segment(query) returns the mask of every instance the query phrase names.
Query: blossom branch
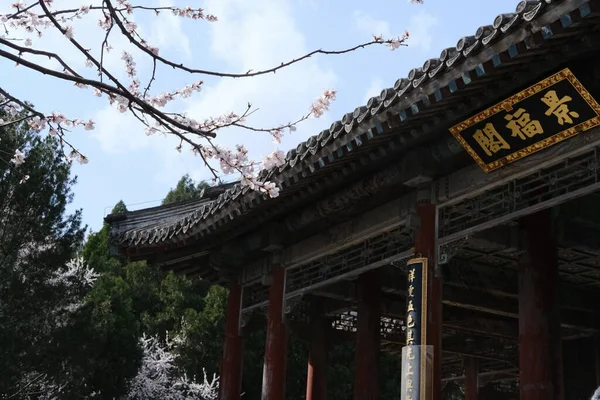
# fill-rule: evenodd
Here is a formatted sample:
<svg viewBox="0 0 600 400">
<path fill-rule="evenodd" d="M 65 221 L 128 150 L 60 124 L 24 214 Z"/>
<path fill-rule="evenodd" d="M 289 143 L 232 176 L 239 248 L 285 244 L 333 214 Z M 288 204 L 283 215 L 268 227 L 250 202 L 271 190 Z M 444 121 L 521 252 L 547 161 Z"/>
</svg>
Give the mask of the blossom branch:
<svg viewBox="0 0 600 400">
<path fill-rule="evenodd" d="M 169 117 L 165 113 L 161 112 L 146 102 L 139 99 L 133 95 L 109 72 L 85 49 L 72 36 L 70 37 L 68 29 L 62 27 L 58 22 L 51 14 L 43 0 L 41 0 L 40 5 L 54 26 L 62 33 L 69 38 L 70 42 L 89 60 L 112 81 L 113 81 L 122 94 L 128 101 L 136 104 L 145 112 L 154 115 L 159 119 L 164 121 L 165 123 L 188 132 L 197 134 L 201 136 L 205 136 L 214 137 L 214 134 L 204 132 L 196 130 L 184 124 L 180 123 Z M 109 4 L 108 0 L 104 0 Z M 114 89 L 107 85 L 110 89 Z"/>
<path fill-rule="evenodd" d="M 64 122 L 75 126 L 79 124 L 86 125 L 82 122 L 77 120 L 68 120 L 60 115 L 56 115 L 47 116 L 35 109 L 26 103 L 13 96 L 5 90 L 0 87 L 0 95 L 30 113 L 30 115 L 4 124 L 1 126 L 6 126 L 18 123 L 25 120 L 37 117 L 38 119 L 29 124 L 31 128 L 38 131 L 42 130 L 47 120 L 51 134 L 59 136 L 61 144 L 66 145 L 71 149 L 70 156 L 71 158 L 76 157 L 82 163 L 87 163 L 87 158 L 74 146 L 65 138 L 64 132 L 66 129 L 61 125 Z M 22 155 L 17 149 L 15 157 L 19 160 L 14 164 L 18 165 L 23 162 Z M 53 127 L 54 123 L 56 127 Z M 22 157 L 16 157 L 20 155 Z"/>
<path fill-rule="evenodd" d="M 369 41 L 350 47 L 337 50 L 317 49 L 270 68 L 259 70 L 250 69 L 244 73 L 223 72 L 191 67 L 168 59 L 159 53 L 159 49 L 149 44 L 138 32 L 136 23 L 129 17 L 135 10 L 152 11 L 158 15 L 164 11 L 172 12 L 176 16 L 213 22 L 218 19 L 200 9 L 133 5 L 129 0 L 101 0 L 101 4 L 52 11 L 53 0 L 38 0 L 27 6 L 21 0 L 17 0 L 13 5 L 17 12 L 0 16 L 0 21 L 8 36 L 9 28 L 24 29 L 41 37 L 44 29 L 53 28 L 67 38 L 77 51 L 84 57 L 86 66 L 97 69 L 98 79 L 88 78 L 71 67 L 56 53 L 31 47 L 31 39 L 1 37 L 0 58 L 5 58 L 36 72 L 69 82 L 80 88 L 91 88 L 97 97 L 105 96 L 110 104 L 115 105 L 118 111 L 131 113 L 145 127 L 148 135 L 158 132 L 176 136 L 179 140 L 176 150 L 181 151 L 184 145 L 200 156 L 205 166 L 216 180 L 220 174 L 214 164 L 218 163 L 221 172 L 226 174 L 237 173 L 242 177 L 242 184 L 274 197 L 279 191 L 275 184 L 258 177 L 258 168 L 272 169 L 282 165 L 286 161 L 283 152 L 279 150 L 267 155 L 261 163 L 249 159 L 247 150 L 243 144 L 231 149 L 222 148 L 213 141 L 219 130 L 233 127 L 253 132 L 268 132 L 278 144 L 285 131 L 293 132 L 298 124 L 312 117 L 319 118 L 329 107 L 336 95 L 335 90 L 325 90 L 306 112 L 292 122 L 271 127 L 257 127 L 247 122 L 248 118 L 259 109 L 249 103 L 242 113 L 230 112 L 201 121 L 191 118 L 186 114 L 165 111 L 164 107 L 175 99 L 188 97 L 201 90 L 204 82 L 198 81 L 179 89 L 156 95 L 151 95 L 159 64 L 187 73 L 225 78 L 247 78 L 274 73 L 318 55 L 342 55 L 376 45 L 384 45 L 393 50 L 406 45 L 408 33 L 390 40 L 376 35 Z M 133 55 L 125 50 L 122 55 L 129 82 L 122 82 L 105 65 L 105 52 L 110 52 L 109 36 L 118 31 L 136 48 L 152 60 L 151 74 L 146 85 L 142 88 Z M 93 129 L 94 125 L 92 121 L 69 120 L 61 114 L 54 113 L 46 115 L 7 93 L 3 99 L 0 91 L 0 101 L 6 99 L 5 106 L 16 104 L 30 114 L 13 124 L 27 120 L 31 128 L 40 131 L 46 126 L 50 126 L 50 133 L 57 135 L 64 141 L 64 132 L 69 132 L 63 127 L 84 125 L 86 129 Z M 104 31 L 98 58 L 92 56 L 92 52 L 75 39 L 73 29 L 68 23 L 91 12 L 102 13 L 98 25 Z M 40 56 L 55 60 L 62 67 L 62 71 L 44 67 L 25 58 L 24 55 Z M 69 142 L 65 142 L 70 148 L 88 162 Z M 43 13 L 33 12 L 38 5 Z M 410 0 L 414 3 L 422 3 L 422 0 Z M 14 158 L 20 156 L 16 151 Z"/>
<path fill-rule="evenodd" d="M 408 38 L 406 37 L 391 39 L 385 39 L 381 36 L 372 38 L 373 40 L 355 46 L 340 50 L 326 50 L 320 49 L 314 50 L 304 55 L 286 62 L 282 62 L 280 65 L 270 68 L 253 72 L 250 70 L 245 73 L 230 73 L 191 68 L 180 63 L 176 63 L 159 55 L 158 52 L 140 43 L 126 27 L 119 17 L 116 10 L 112 5 L 111 0 L 104 0 L 104 3 L 109 11 L 111 16 L 123 35 L 134 45 L 143 52 L 166 65 L 192 74 L 199 74 L 222 77 L 235 78 L 239 78 L 254 77 L 277 72 L 277 71 L 298 63 L 318 54 L 327 55 L 341 55 L 349 53 L 375 45 L 387 44 L 386 45 L 399 47 Z"/>
</svg>

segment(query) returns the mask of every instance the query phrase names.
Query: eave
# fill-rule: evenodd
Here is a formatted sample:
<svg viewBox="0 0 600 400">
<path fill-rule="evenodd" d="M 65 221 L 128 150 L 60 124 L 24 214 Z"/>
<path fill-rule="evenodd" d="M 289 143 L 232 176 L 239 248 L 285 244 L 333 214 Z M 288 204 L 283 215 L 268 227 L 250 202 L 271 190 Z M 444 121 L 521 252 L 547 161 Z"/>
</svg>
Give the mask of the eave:
<svg viewBox="0 0 600 400">
<path fill-rule="evenodd" d="M 212 245 L 218 241 L 228 240 L 304 204 L 311 203 L 382 166 L 391 159 L 404 157 L 412 147 L 426 145 L 430 150 L 429 158 L 438 163 L 461 151 L 449 134 L 440 140 L 440 133 L 458 119 L 501 98 L 529 81 L 533 70 L 539 75 L 561 62 L 563 47 L 567 44 L 572 48 L 582 47 L 580 40 L 594 40 L 593 36 L 581 34 L 591 31 L 597 16 L 598 1 L 566 0 L 562 1 L 520 2 L 515 13 L 499 15 L 492 25 L 479 27 L 475 35 L 461 38 L 454 48 L 445 49 L 439 58 L 427 60 L 422 67 L 411 70 L 407 78 L 399 79 L 393 88 L 383 90 L 380 96 L 371 98 L 366 105 L 359 107 L 317 135 L 313 136 L 289 152 L 282 167 L 261 173 L 261 178 L 275 182 L 283 189 L 279 198 L 272 199 L 237 184 L 224 192 L 215 200 L 186 209 L 182 207 L 148 209 L 124 216 L 130 223 L 114 220 L 113 216 L 106 217 L 113 231 L 113 244 L 127 254 L 164 252 L 171 248 L 184 247 L 200 241 Z M 542 55 L 553 60 L 554 64 L 540 59 Z"/>
</svg>

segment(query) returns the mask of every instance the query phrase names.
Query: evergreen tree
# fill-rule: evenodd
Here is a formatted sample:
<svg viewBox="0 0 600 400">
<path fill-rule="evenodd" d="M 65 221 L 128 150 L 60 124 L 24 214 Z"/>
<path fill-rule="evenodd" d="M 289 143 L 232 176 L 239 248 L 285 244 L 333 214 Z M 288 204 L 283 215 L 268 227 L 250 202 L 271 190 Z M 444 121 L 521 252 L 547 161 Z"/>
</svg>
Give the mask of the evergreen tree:
<svg viewBox="0 0 600 400">
<path fill-rule="evenodd" d="M 204 181 L 195 184 L 193 180 L 186 173 L 178 182 L 175 188 L 170 190 L 162 202 L 163 205 L 172 203 L 201 198 L 204 191 L 210 187 L 210 185 Z"/>
<path fill-rule="evenodd" d="M 76 181 L 70 175 L 70 166 L 64 157 L 58 142 L 51 137 L 43 138 L 28 130 L 24 123 L 0 127 L 0 275 L 0 392 L 23 399 L 41 383 L 62 384 L 69 378 L 60 353 L 60 339 L 71 324 L 71 315 L 81 307 L 80 301 L 96 276 L 85 268 L 85 264 L 73 259 L 83 240 L 84 230 L 81 226 L 81 211 L 68 215 L 65 210 L 72 199 L 71 187 Z M 22 165 L 9 161 L 16 148 L 22 150 L 25 161 Z"/>
<path fill-rule="evenodd" d="M 128 262 L 123 258 L 110 256 L 110 234 L 108 225 L 104 224 L 100 231 L 90 234 L 81 254 L 89 265 L 102 273 L 88 297 L 80 319 L 80 332 L 75 339 L 87 342 L 86 351 L 78 350 L 76 357 L 82 375 L 87 383 L 86 388 L 80 389 L 83 394 L 100 393 L 106 398 L 119 398 L 130 395 L 130 384 L 140 385 L 140 368 L 144 369 L 145 356 L 141 338 L 145 335 L 166 345 L 167 335 L 183 337 L 184 325 L 208 327 L 210 323 L 196 321 L 203 320 L 204 298 L 208 288 L 204 282 L 190 280 L 144 262 Z M 175 348 L 172 353 L 179 355 L 174 362 L 189 376 L 199 378 L 204 372 L 204 357 L 190 361 L 190 355 Z M 208 374 L 218 373 L 218 355 L 213 353 L 209 360 L 215 367 L 205 368 Z M 121 200 L 115 206 L 112 213 L 128 212 Z M 202 338 L 210 342 L 215 331 L 208 331 Z M 189 348 L 188 342 L 182 339 L 177 342 Z M 149 382 L 145 376 L 143 382 Z"/>
</svg>

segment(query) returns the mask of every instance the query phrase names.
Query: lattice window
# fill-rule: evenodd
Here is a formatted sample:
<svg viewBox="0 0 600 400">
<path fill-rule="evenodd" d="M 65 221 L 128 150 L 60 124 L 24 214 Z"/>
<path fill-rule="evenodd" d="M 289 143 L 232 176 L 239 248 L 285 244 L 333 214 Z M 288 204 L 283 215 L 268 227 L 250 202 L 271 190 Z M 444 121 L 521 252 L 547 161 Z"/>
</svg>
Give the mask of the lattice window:
<svg viewBox="0 0 600 400">
<path fill-rule="evenodd" d="M 478 226 L 496 219 L 500 224 L 518 215 L 512 215 L 523 211 L 528 207 L 544 205 L 548 207 L 591 192 L 598 189 L 598 153 L 596 147 L 585 154 L 565 160 L 553 166 L 535 172 L 525 177 L 517 179 L 460 202 L 439 208 L 439 237 L 443 238 Z"/>
<path fill-rule="evenodd" d="M 355 245 L 300 266 L 295 267 L 287 271 L 287 285 L 286 292 L 291 294 L 320 284 L 324 284 L 335 278 L 356 276 L 359 271 L 374 268 L 389 264 L 401 258 L 409 258 L 405 253 L 411 246 L 412 240 L 409 230 L 404 227 L 400 227 Z"/>
<path fill-rule="evenodd" d="M 269 286 L 263 285 L 262 282 L 258 281 L 244 287 L 243 292 L 242 308 L 246 309 L 252 306 L 256 306 L 267 301 L 269 292 Z"/>
</svg>

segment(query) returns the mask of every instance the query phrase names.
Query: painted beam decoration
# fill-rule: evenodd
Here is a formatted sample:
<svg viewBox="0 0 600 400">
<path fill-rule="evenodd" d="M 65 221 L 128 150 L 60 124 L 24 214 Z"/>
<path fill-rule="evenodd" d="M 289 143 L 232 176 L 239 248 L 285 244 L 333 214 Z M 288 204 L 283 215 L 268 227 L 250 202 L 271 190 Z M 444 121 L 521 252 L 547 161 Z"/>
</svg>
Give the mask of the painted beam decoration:
<svg viewBox="0 0 600 400">
<path fill-rule="evenodd" d="M 489 172 L 567 139 L 579 133 L 600 125 L 600 106 L 569 69 L 565 68 L 561 71 L 450 128 L 452 134 L 485 172 Z"/>
<path fill-rule="evenodd" d="M 426 340 L 427 328 L 427 311 L 428 263 L 427 258 L 415 258 L 408 261 L 407 290 L 406 335 L 406 346 L 403 350 L 402 400 L 422 400 L 426 398 L 427 368 L 427 344 Z"/>
</svg>

